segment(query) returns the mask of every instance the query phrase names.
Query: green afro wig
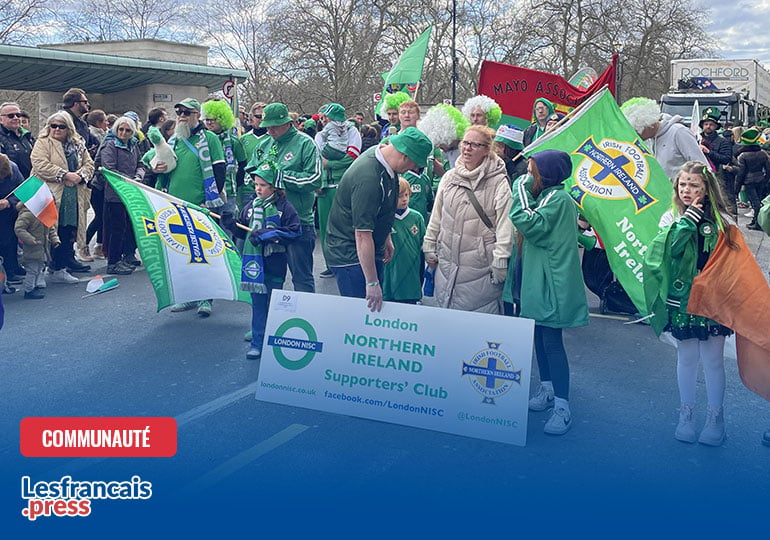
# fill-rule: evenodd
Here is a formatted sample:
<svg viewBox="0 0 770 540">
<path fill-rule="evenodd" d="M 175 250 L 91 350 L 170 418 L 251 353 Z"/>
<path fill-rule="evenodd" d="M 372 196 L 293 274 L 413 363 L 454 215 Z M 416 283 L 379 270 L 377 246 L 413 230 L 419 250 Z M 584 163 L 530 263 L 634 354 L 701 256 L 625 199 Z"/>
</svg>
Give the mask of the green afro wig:
<svg viewBox="0 0 770 540">
<path fill-rule="evenodd" d="M 232 128 L 235 124 L 235 119 L 232 111 L 229 105 L 223 101 L 214 100 L 203 103 L 202 108 L 203 116 L 204 118 L 215 119 L 223 129 L 228 130 Z"/>
<path fill-rule="evenodd" d="M 383 118 L 387 118 L 387 110 L 398 110 L 399 106 L 404 102 L 412 99 L 408 93 L 401 91 L 394 93 L 385 95 L 382 106 L 381 105 L 380 116 Z"/>
</svg>

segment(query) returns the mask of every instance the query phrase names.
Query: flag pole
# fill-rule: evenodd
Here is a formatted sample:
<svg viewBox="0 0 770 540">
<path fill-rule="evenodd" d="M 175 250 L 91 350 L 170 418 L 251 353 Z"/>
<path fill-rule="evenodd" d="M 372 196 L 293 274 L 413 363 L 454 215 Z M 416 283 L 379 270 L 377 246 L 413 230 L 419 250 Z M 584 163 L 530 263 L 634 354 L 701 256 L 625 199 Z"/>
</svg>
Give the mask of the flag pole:
<svg viewBox="0 0 770 540">
<path fill-rule="evenodd" d="M 101 167 L 98 170 L 107 170 L 119 177 L 126 182 L 133 185 L 157 194 L 157 195 L 177 204 L 196 210 L 211 216 L 216 219 L 221 219 L 221 215 L 220 215 L 200 206 L 178 198 L 165 192 L 161 191 L 129 178 L 117 172 Z M 252 232 L 253 229 L 236 222 L 236 226 L 241 229 L 247 231 Z"/>
</svg>

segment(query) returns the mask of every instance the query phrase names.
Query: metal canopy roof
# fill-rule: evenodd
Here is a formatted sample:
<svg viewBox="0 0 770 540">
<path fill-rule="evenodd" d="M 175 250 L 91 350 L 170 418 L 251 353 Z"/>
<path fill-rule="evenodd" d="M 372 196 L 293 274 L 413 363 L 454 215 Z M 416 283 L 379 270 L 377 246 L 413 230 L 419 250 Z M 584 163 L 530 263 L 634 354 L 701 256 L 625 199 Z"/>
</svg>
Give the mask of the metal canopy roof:
<svg viewBox="0 0 770 540">
<path fill-rule="evenodd" d="M 0 45 L 0 88 L 20 90 L 63 92 L 72 87 L 81 87 L 92 93 L 109 94 L 149 84 L 167 84 L 205 87 L 211 90 L 221 89 L 223 83 L 234 76 L 242 80 L 248 77 L 248 71 L 193 64 L 129 58 L 116 56 L 7 45 Z"/>
</svg>

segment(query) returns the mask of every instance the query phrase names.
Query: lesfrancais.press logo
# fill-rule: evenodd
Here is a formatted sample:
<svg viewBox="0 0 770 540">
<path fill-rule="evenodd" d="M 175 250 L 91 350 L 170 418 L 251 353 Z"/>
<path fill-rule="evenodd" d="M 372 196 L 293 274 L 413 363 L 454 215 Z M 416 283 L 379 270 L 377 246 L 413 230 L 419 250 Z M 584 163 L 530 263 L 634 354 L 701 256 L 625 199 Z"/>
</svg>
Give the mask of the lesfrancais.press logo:
<svg viewBox="0 0 770 540">
<path fill-rule="evenodd" d="M 143 479 L 137 475 L 133 475 L 129 480 L 107 481 L 83 481 L 73 480 L 71 476 L 64 476 L 58 480 L 33 482 L 29 476 L 22 476 L 21 481 L 21 496 L 26 504 L 20 513 L 32 522 L 41 517 L 85 517 L 90 515 L 92 510 L 91 506 L 92 500 L 137 500 L 148 499 L 152 497 L 152 482 Z"/>
</svg>

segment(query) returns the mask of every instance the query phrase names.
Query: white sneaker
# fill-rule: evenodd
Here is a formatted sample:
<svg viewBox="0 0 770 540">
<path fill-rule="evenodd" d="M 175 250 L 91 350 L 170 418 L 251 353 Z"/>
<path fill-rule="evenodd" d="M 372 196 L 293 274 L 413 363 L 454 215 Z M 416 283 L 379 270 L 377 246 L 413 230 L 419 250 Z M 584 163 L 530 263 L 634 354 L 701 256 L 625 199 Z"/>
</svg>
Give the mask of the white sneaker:
<svg viewBox="0 0 770 540">
<path fill-rule="evenodd" d="M 50 282 L 55 283 L 62 283 L 71 284 L 78 283 L 81 281 L 79 279 L 73 276 L 64 269 L 53 271 L 50 276 Z"/>
<path fill-rule="evenodd" d="M 699 443 L 710 446 L 721 446 L 726 438 L 725 431 L 723 408 L 715 409 L 709 406 L 707 409 L 707 418 L 703 429 L 698 440 Z"/>
<path fill-rule="evenodd" d="M 679 421 L 675 431 L 675 438 L 680 441 L 688 443 L 695 443 L 697 439 L 694 418 L 693 419 L 694 408 L 693 404 L 687 403 L 681 403 Z"/>
<path fill-rule="evenodd" d="M 558 435 L 562 435 L 569 431 L 571 424 L 571 416 L 569 412 L 562 407 L 555 407 L 551 416 L 545 425 L 544 430 L 545 434 Z"/>
<path fill-rule="evenodd" d="M 537 393 L 529 401 L 529 410 L 537 412 L 543 411 L 554 406 L 554 392 L 541 384 L 538 389 Z"/>
</svg>

